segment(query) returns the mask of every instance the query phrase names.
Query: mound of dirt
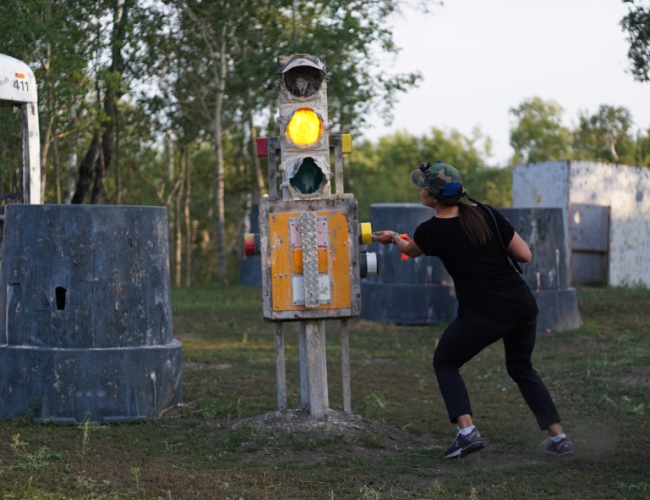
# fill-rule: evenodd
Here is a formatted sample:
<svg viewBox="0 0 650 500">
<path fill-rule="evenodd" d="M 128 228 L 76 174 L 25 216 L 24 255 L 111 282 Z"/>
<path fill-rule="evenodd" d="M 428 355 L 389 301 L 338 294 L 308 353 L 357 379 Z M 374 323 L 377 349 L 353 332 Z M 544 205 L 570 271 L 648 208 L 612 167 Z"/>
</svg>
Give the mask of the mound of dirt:
<svg viewBox="0 0 650 500">
<path fill-rule="evenodd" d="M 417 436 L 410 432 L 384 423 L 369 420 L 361 416 L 331 409 L 327 410 L 323 419 L 318 419 L 311 416 L 306 408 L 300 408 L 281 411 L 269 412 L 259 416 L 238 420 L 229 425 L 232 430 L 244 429 L 252 425 L 255 429 L 256 434 L 265 433 L 286 437 L 300 435 L 317 435 L 322 438 L 344 437 L 345 441 L 352 443 L 372 441 L 376 447 L 401 451 L 416 448 L 429 447 L 433 445 L 431 436 Z"/>
</svg>

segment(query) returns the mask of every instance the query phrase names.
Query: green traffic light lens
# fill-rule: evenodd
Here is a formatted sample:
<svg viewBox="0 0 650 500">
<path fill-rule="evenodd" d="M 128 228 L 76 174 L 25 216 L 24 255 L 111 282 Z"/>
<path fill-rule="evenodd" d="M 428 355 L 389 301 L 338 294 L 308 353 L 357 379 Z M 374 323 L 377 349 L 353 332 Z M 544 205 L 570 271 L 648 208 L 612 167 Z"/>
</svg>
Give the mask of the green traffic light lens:
<svg viewBox="0 0 650 500">
<path fill-rule="evenodd" d="M 322 187 L 325 177 L 322 171 L 313 158 L 308 157 L 303 160 L 301 165 L 295 175 L 291 178 L 290 183 L 292 187 L 302 194 L 312 194 L 319 191 Z"/>
</svg>

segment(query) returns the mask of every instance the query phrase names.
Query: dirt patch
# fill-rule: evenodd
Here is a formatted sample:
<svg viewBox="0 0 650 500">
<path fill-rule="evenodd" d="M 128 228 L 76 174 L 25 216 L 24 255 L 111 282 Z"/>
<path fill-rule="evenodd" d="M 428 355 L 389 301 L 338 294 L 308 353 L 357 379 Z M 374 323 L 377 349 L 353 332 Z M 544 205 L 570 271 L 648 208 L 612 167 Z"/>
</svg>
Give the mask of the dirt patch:
<svg viewBox="0 0 650 500">
<path fill-rule="evenodd" d="M 648 388 L 650 387 L 650 367 L 634 367 L 626 370 L 626 372 L 618 377 L 618 381 L 625 387 L 632 387 L 638 385 Z"/>
<path fill-rule="evenodd" d="M 324 419 L 313 418 L 305 408 L 270 412 L 260 416 L 238 420 L 226 427 L 233 431 L 254 429 L 255 436 L 272 436 L 275 440 L 279 439 L 285 442 L 297 442 L 316 448 L 325 443 L 330 446 L 338 444 L 354 454 L 363 455 L 370 453 L 376 456 L 399 454 L 409 450 L 428 449 L 440 445 L 429 435 L 416 435 L 408 431 L 383 423 L 369 420 L 358 415 L 335 410 L 327 410 Z M 319 461 L 319 455 L 312 450 L 311 460 Z M 273 454 L 268 449 L 264 449 L 263 454 Z M 281 454 L 286 458 L 286 450 Z M 304 455 L 300 452 L 297 456 Z"/>
</svg>

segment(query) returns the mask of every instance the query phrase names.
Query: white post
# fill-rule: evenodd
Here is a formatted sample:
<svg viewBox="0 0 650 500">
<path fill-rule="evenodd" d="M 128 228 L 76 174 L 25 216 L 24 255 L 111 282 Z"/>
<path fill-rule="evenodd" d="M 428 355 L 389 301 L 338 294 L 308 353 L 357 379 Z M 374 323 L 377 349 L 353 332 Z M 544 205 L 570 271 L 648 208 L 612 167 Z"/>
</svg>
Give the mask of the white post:
<svg viewBox="0 0 650 500">
<path fill-rule="evenodd" d="M 40 144 L 40 139 L 38 113 L 38 109 L 36 103 L 27 103 L 22 106 L 23 132 L 23 182 L 24 202 L 31 204 L 42 204 L 41 185 Z"/>
</svg>

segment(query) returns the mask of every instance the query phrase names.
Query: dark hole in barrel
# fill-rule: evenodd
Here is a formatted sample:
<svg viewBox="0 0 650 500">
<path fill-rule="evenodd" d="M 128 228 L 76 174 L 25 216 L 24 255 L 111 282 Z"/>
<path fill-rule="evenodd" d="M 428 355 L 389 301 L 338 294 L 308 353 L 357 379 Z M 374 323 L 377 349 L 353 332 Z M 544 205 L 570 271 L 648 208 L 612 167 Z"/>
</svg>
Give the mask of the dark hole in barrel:
<svg viewBox="0 0 650 500">
<path fill-rule="evenodd" d="M 67 291 L 65 288 L 61 287 L 56 287 L 55 291 L 56 295 L 56 300 L 57 310 L 64 310 L 65 308 L 66 296 Z"/>
</svg>

